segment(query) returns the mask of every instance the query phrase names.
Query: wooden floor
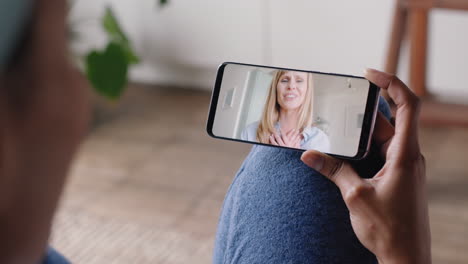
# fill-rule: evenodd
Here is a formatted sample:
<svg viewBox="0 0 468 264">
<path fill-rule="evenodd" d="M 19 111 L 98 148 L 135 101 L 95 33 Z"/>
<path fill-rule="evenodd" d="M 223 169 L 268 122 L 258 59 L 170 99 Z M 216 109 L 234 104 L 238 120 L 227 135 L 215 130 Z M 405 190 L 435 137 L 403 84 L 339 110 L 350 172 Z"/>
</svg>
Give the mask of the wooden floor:
<svg viewBox="0 0 468 264">
<path fill-rule="evenodd" d="M 100 114 L 94 129 L 87 138 L 74 164 L 66 191 L 53 228 L 52 245 L 76 263 L 210 263 L 218 215 L 225 193 L 236 171 L 249 149 L 249 145 L 211 139 L 204 132 L 208 104 L 210 95 L 205 92 L 168 89 L 152 89 L 141 86 L 132 88 L 121 102 Z M 468 264 L 468 129 L 430 126 L 421 130 L 421 145 L 427 160 L 427 168 L 434 263 L 447 264 Z"/>
</svg>

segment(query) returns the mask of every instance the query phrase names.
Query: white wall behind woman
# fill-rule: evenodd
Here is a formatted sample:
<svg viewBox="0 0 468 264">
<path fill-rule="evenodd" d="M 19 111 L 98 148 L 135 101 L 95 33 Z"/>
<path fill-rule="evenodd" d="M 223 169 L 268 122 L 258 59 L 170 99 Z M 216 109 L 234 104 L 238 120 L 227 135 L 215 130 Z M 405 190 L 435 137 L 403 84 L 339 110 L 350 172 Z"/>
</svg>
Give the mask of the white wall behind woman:
<svg viewBox="0 0 468 264">
<path fill-rule="evenodd" d="M 160 10 L 155 0 L 78 0 L 73 12 L 73 18 L 96 18 L 103 12 L 106 2 L 113 6 L 124 28 L 128 33 L 143 62 L 132 70 L 131 78 L 136 81 L 154 83 L 165 83 L 177 86 L 187 86 L 211 89 L 217 65 L 227 60 L 361 75 L 364 67 L 383 68 L 392 15 L 394 0 L 375 1 L 371 0 L 352 1 L 334 0 L 321 1 L 299 0 L 284 1 L 276 0 L 240 0 L 236 1 L 218 0 L 171 0 L 168 6 Z M 430 92 L 455 100 L 468 101 L 468 34 L 461 29 L 468 27 L 468 12 L 439 10 L 431 13 L 428 59 L 428 84 Z M 103 45 L 105 37 L 93 19 L 77 24 L 83 36 L 79 44 L 74 45 L 75 49 L 83 51 L 92 46 Z M 403 80 L 407 80 L 407 52 L 404 50 L 399 73 Z"/>
</svg>

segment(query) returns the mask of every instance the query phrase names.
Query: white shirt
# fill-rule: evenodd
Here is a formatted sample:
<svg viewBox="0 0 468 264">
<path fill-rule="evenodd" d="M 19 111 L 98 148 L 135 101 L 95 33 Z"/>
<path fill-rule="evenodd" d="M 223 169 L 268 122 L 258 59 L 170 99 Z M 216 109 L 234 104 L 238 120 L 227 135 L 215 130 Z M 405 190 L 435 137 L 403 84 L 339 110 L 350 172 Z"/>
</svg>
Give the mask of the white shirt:
<svg viewBox="0 0 468 264">
<path fill-rule="evenodd" d="M 300 147 L 306 150 L 313 149 L 322 152 L 326 153 L 330 151 L 330 144 L 328 136 L 321 130 L 317 127 L 307 127 L 302 133 L 303 139 L 301 140 Z M 241 135 L 241 139 L 248 141 L 258 142 L 256 138 L 256 133 L 259 125 L 259 121 L 250 124 L 242 131 Z M 278 123 L 276 123 L 275 128 L 280 133 L 280 127 Z"/>
</svg>

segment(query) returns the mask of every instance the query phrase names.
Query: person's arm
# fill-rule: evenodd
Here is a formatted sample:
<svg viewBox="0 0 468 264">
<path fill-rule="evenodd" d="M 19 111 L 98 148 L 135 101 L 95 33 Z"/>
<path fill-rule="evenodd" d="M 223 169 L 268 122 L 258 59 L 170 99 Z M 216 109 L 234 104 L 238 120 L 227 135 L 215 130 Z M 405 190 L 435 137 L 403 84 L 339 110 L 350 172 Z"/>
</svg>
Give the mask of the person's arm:
<svg viewBox="0 0 468 264">
<path fill-rule="evenodd" d="M 45 252 L 52 220 L 65 180 L 69 165 L 87 127 L 88 115 L 87 97 L 88 87 L 84 80 L 68 61 L 65 17 L 66 13 L 66 0 L 37 0 L 35 4 L 33 18 L 22 46 L 14 60 L 0 77 L 0 263 L 37 263 Z"/>
<path fill-rule="evenodd" d="M 339 188 L 350 213 L 350 219 L 354 230 L 358 238 L 363 245 L 376 255 L 380 264 L 410 264 L 426 264 L 431 263 L 431 243 L 426 192 L 425 163 L 424 158 L 420 152 L 417 130 L 420 105 L 419 99 L 413 94 L 407 86 L 396 77 L 379 71 L 368 69 L 366 73 L 366 78 L 387 91 L 397 107 L 395 128 L 384 118 L 379 114 L 374 133 L 374 142 L 380 146 L 382 154 L 386 162 L 382 169 L 372 179 L 363 179 L 356 173 L 348 162 L 334 158 L 316 151 L 306 151 L 301 158 L 304 163 L 318 171 L 336 184 Z"/>
</svg>

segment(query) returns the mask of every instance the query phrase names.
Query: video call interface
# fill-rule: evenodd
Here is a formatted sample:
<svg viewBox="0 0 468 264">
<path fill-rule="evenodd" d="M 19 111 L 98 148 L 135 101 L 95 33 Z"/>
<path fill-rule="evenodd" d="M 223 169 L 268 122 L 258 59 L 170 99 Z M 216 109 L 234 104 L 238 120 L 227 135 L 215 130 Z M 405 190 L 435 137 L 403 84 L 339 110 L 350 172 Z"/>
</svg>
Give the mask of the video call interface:
<svg viewBox="0 0 468 264">
<path fill-rule="evenodd" d="M 217 106 L 212 131 L 215 136 L 265 144 L 305 150 L 313 149 L 326 153 L 348 156 L 355 156 L 358 149 L 362 128 L 366 104 L 369 91 L 369 82 L 361 78 L 297 71 L 291 71 L 264 67 L 230 64 L 226 64 L 219 91 Z"/>
</svg>

